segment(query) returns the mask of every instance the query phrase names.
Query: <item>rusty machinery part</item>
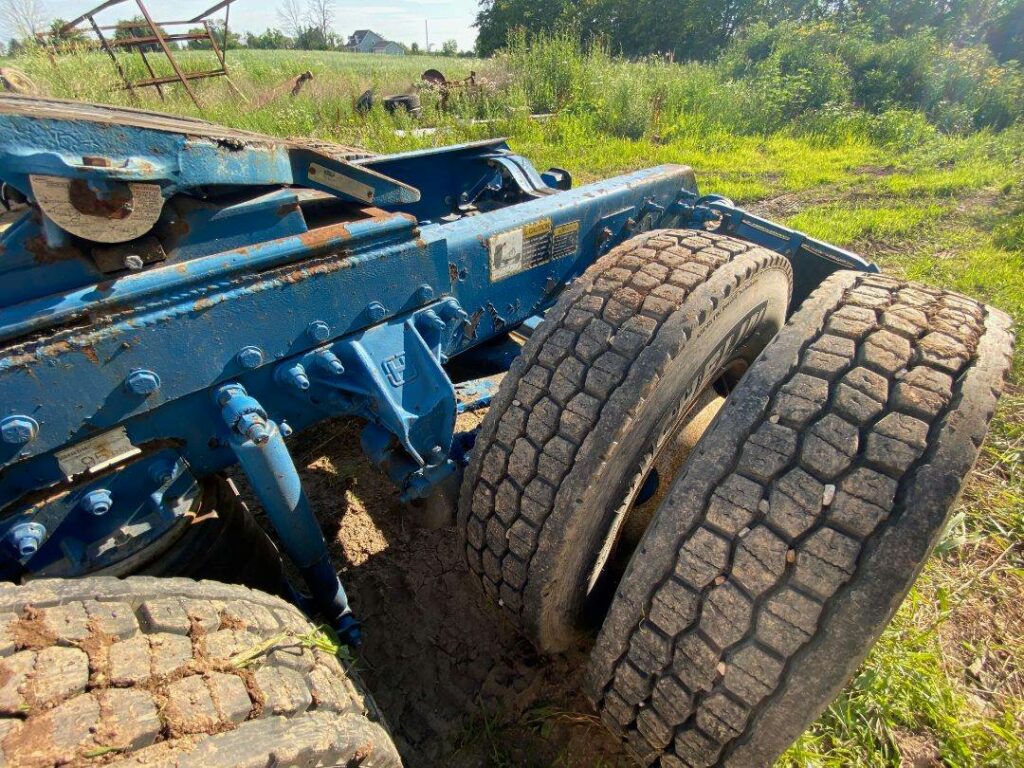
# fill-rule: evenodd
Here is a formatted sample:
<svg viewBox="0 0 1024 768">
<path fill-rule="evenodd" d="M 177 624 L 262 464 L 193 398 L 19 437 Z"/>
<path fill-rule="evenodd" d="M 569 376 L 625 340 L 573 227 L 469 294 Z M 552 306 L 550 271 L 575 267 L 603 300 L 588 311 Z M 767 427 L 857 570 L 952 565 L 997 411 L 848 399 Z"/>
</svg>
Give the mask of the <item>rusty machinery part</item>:
<svg viewBox="0 0 1024 768">
<path fill-rule="evenodd" d="M 125 766 L 151 762 L 206 768 L 267 764 L 352 765 L 397 768 L 402 764 L 379 711 L 352 668 L 346 670 L 336 656 L 311 643 L 317 630 L 296 607 L 276 597 L 236 585 L 186 579 L 89 577 L 75 580 L 47 579 L 20 586 L 0 585 L 0 611 L 10 636 L 16 638 L 0 662 L 0 672 L 17 693 L 0 714 L 0 752 L 19 765 L 79 764 L 105 754 L 104 766 Z"/>
<path fill-rule="evenodd" d="M 231 481 L 218 475 L 204 481 L 203 492 L 195 509 L 189 516 L 179 536 L 146 557 L 113 575 L 139 574 L 157 576 L 183 576 L 199 580 L 206 579 L 243 585 L 288 598 L 295 596 L 283 570 L 280 554 L 276 546 L 245 505 Z"/>
<path fill-rule="evenodd" d="M 226 55 L 229 38 L 230 6 L 236 0 L 221 0 L 198 15 L 188 20 L 155 21 L 142 0 L 133 3 L 142 15 L 129 20 L 121 20 L 112 25 L 97 23 L 96 16 L 129 0 L 106 0 L 54 30 L 37 32 L 35 36 L 38 44 L 46 47 L 51 63 L 56 67 L 60 56 L 84 47 L 104 51 L 109 58 L 125 89 L 134 100 L 138 88 L 155 88 L 161 100 L 165 99 L 164 87 L 173 84 L 181 85 L 197 108 L 204 109 L 191 83 L 210 78 L 223 77 L 236 97 L 243 102 L 249 101 L 228 76 Z M 183 45 L 188 48 L 194 43 L 211 54 L 215 63 L 212 69 L 183 70 L 173 52 Z M 137 51 L 149 78 L 132 80 L 115 51 Z M 158 76 L 146 53 L 162 52 L 174 74 Z M 68 47 L 55 44 L 55 40 L 77 38 L 81 43 Z M 211 15 L 224 10 L 223 19 L 213 20 Z"/>
<path fill-rule="evenodd" d="M 39 95 L 40 91 L 38 87 L 29 76 L 19 69 L 11 67 L 0 67 L 0 87 L 4 91 L 11 93 L 25 95 Z"/>
<path fill-rule="evenodd" d="M 547 653 L 565 650 L 583 637 L 587 615 L 606 605 L 604 573 L 629 556 L 628 521 L 656 492 L 659 458 L 675 453 L 692 407 L 715 382 L 737 378 L 784 323 L 791 293 L 792 268 L 781 255 L 725 236 L 676 230 L 652 232 L 635 237 L 600 259 L 567 289 L 531 337 L 503 383 L 484 421 L 461 491 L 459 522 L 469 564 L 489 593 L 525 623 L 538 646 Z"/>
<path fill-rule="evenodd" d="M 43 213 L 64 230 L 89 241 L 100 243 L 121 243 L 136 239 L 148 233 L 158 219 L 163 208 L 164 200 L 160 185 L 114 181 L 95 181 L 34 174 L 29 176 L 33 196 Z"/>
<path fill-rule="evenodd" d="M 292 79 L 292 86 L 289 94 L 293 97 L 297 96 L 300 92 L 305 84 L 313 79 L 313 74 L 309 69 Z"/>
<path fill-rule="evenodd" d="M 6 211 L 11 211 L 23 207 L 27 204 L 27 198 L 20 191 L 4 182 L 0 182 L 0 203 Z"/>
<path fill-rule="evenodd" d="M 588 692 L 606 723 L 645 765 L 767 766 L 815 719 L 853 674 L 906 595 L 938 538 L 983 440 L 1011 362 L 1010 320 L 1005 314 L 958 295 L 876 275 L 840 272 L 825 280 L 749 370 L 657 512 L 629 566 L 594 648 L 588 676 Z"/>
<path fill-rule="evenodd" d="M 421 76 L 421 81 L 427 85 L 442 88 L 448 86 L 448 82 L 444 75 L 439 70 L 431 68 L 423 72 Z"/>
<path fill-rule="evenodd" d="M 302 91 L 307 83 L 314 79 L 314 75 L 309 69 L 293 77 L 275 87 L 257 96 L 249 107 L 249 111 L 262 108 L 271 102 L 287 93 L 292 98 L 297 97 Z"/>
</svg>

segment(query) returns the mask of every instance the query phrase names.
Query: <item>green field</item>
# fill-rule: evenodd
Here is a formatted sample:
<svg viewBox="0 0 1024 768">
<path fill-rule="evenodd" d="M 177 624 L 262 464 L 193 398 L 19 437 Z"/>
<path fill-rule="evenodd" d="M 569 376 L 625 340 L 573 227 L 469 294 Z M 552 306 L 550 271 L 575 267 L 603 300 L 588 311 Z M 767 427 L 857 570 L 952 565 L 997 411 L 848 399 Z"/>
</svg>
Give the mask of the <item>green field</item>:
<svg viewBox="0 0 1024 768">
<path fill-rule="evenodd" d="M 630 64 L 565 51 L 553 44 L 526 62 L 523 50 L 489 61 L 427 57 L 375 57 L 340 53 L 231 51 L 232 80 L 251 102 L 247 106 L 220 81 L 197 85 L 210 120 L 283 136 L 307 135 L 388 151 L 502 135 L 540 167 L 566 167 L 580 183 L 659 163 L 687 163 L 694 167 L 703 191 L 725 194 L 769 216 L 877 260 L 885 271 L 960 291 L 992 303 L 1024 322 L 1024 128 L 947 136 L 911 112 L 817 114 L 766 132 L 743 122 L 749 94 L 702 65 Z M 1000 766 L 1024 764 L 1024 425 L 1024 353 L 1017 350 L 1013 375 L 981 458 L 941 545 L 896 619 L 847 690 L 785 756 L 782 764 L 803 766 L 898 765 Z M 473 68 L 489 81 L 488 89 L 456 102 L 453 112 L 443 114 L 428 96 L 421 124 L 441 126 L 437 133 L 419 138 L 394 133 L 415 126 L 413 120 L 376 111 L 364 119 L 354 114 L 353 99 L 367 87 L 390 93 L 407 90 L 423 69 L 440 66 L 449 77 L 463 77 Z M 57 69 L 42 55 L 16 61 L 51 95 L 130 104 L 105 57 L 94 55 L 63 59 Z M 308 68 L 316 78 L 296 100 L 283 95 L 256 109 L 252 106 L 275 85 Z M 193 115 L 198 111 L 177 92 L 164 105 L 151 94 L 143 105 Z M 496 764 L 504 748 L 502 729 L 514 726 L 498 716 L 486 729 Z M 529 119 L 530 111 L 556 113 L 544 122 Z M 469 125 L 469 118 L 486 118 L 488 123 Z"/>
</svg>

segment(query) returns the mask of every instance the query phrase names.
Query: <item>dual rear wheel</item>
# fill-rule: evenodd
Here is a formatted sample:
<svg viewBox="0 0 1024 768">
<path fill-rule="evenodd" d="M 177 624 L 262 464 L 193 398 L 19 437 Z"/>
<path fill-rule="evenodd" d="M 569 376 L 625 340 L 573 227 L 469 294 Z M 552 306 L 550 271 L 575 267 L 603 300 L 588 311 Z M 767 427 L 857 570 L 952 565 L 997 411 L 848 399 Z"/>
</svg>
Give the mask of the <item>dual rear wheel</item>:
<svg viewBox="0 0 1024 768">
<path fill-rule="evenodd" d="M 526 345 L 485 420 L 462 490 L 460 518 L 469 566 L 494 598 L 518 616 L 541 650 L 551 652 L 592 641 L 587 691 L 603 720 L 643 764 L 668 766 L 769 765 L 831 701 L 858 666 L 905 596 L 938 538 L 988 428 L 1010 361 L 1010 322 L 1002 313 L 955 294 L 870 274 L 840 271 L 826 280 L 785 324 L 793 273 L 787 260 L 771 252 L 710 232 L 650 232 L 608 253 L 567 291 Z"/>
</svg>

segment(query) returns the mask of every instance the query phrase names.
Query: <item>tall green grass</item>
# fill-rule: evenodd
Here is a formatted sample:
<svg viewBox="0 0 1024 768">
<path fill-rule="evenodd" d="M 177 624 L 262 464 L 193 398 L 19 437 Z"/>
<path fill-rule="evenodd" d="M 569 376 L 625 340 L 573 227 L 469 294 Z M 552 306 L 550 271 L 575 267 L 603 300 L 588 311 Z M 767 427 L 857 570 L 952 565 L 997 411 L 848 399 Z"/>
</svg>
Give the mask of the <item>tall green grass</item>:
<svg viewBox="0 0 1024 768">
<path fill-rule="evenodd" d="M 358 144 L 382 153 L 502 135 L 539 167 L 566 167 L 580 183 L 662 163 L 688 163 L 695 168 L 702 191 L 724 194 L 743 202 L 783 196 L 799 202 L 788 222 L 878 259 L 886 271 L 964 292 L 993 303 L 1024 322 L 1024 127 L 958 133 L 939 130 L 922 110 L 903 106 L 874 112 L 835 104 L 806 112 L 797 120 L 780 120 L 771 93 L 759 90 L 756 77 L 730 76 L 714 66 L 660 61 L 622 62 L 601 45 L 585 49 L 568 37 L 555 35 L 530 42 L 517 37 L 502 56 L 487 62 L 416 57 L 389 58 L 332 52 L 242 51 L 228 53 L 233 80 L 252 102 L 248 105 L 219 80 L 198 84 L 206 119 L 280 136 L 308 136 Z M 783 759 L 793 766 L 900 765 L 907 733 L 932 745 L 945 766 L 1024 765 L 1024 625 L 1014 608 L 1024 587 L 1024 558 L 1019 551 L 1024 522 L 1024 353 L 1018 348 L 1010 394 L 1004 398 L 976 477 L 956 514 L 954 526 L 891 627 L 844 694 Z M 94 53 L 63 58 L 55 69 L 42 54 L 16 60 L 51 95 L 131 105 L 107 59 Z M 451 78 L 478 71 L 490 86 L 457 98 L 447 112 L 427 93 L 422 120 L 375 110 L 365 117 L 354 113 L 353 101 L 365 88 L 387 93 L 407 91 L 423 69 L 440 64 Z M 972 682 L 963 659 L 984 654 L 950 627 L 971 610 L 1007 625 L 1001 649 L 1003 681 L 989 691 Z M 298 98 L 279 96 L 258 109 L 250 106 L 273 86 L 308 68 L 316 78 Z M 151 92 L 134 104 L 184 114 L 201 114 L 174 86 L 163 103 Z M 189 68 L 208 64 L 190 52 L 181 58 Z M 436 133 L 414 136 L 409 130 L 424 125 L 439 127 Z M 554 113 L 544 121 L 529 119 L 530 112 Z"/>
</svg>

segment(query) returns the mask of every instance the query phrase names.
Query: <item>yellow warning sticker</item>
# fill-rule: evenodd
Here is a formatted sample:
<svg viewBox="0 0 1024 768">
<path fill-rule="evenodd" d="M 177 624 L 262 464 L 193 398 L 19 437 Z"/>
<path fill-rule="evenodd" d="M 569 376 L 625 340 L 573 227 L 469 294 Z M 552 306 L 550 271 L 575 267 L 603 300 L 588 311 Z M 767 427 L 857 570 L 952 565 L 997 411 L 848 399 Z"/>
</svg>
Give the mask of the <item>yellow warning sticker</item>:
<svg viewBox="0 0 1024 768">
<path fill-rule="evenodd" d="M 550 219 L 541 219 L 514 230 L 491 236 L 488 241 L 492 283 L 549 262 L 553 259 L 576 254 L 579 242 L 580 220 L 575 220 L 555 227 Z"/>
</svg>

